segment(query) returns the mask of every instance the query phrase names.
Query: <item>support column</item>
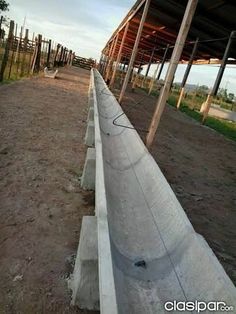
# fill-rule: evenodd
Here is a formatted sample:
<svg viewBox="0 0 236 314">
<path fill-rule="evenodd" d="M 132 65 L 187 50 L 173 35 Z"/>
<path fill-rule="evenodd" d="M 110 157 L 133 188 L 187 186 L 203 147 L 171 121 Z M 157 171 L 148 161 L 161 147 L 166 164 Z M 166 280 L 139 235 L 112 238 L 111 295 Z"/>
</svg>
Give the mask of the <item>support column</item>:
<svg viewBox="0 0 236 314">
<path fill-rule="evenodd" d="M 213 97 L 216 96 L 221 82 L 224 72 L 227 62 L 229 56 L 232 43 L 236 38 L 236 31 L 232 31 L 229 38 L 224 54 L 221 64 L 214 86 L 212 90 L 208 96 L 206 102 L 202 104 L 201 112 L 203 112 L 203 116 L 202 123 L 204 123 L 208 115 Z"/>
<path fill-rule="evenodd" d="M 115 44 L 114 38 L 112 42 L 111 42 L 107 57 L 107 62 L 105 68 L 104 77 L 106 77 L 108 69 L 110 62 L 111 55 L 113 50 L 114 42 Z"/>
<path fill-rule="evenodd" d="M 167 46 L 164 53 L 162 61 L 159 72 L 158 73 L 157 80 L 159 80 L 163 69 L 165 63 L 167 58 L 167 54 L 169 49 L 169 45 L 167 45 Z"/>
<path fill-rule="evenodd" d="M 100 70 L 99 70 L 102 76 L 104 75 L 105 64 L 106 60 L 105 52 L 102 52 L 102 60 L 100 68 Z"/>
<path fill-rule="evenodd" d="M 109 45 L 108 47 L 104 49 L 104 59 L 103 74 L 102 72 L 103 78 L 104 78 L 106 74 L 107 64 L 108 66 L 108 61 L 110 50 L 111 47 Z"/>
<path fill-rule="evenodd" d="M 143 28 L 146 18 L 149 8 L 151 0 L 146 0 L 142 16 L 139 26 L 138 32 L 136 38 L 135 43 L 133 48 L 131 57 L 128 68 L 123 85 L 121 91 L 119 98 L 119 102 L 121 103 L 123 99 L 128 83 L 133 66 L 137 52 L 138 47 L 142 33 Z"/>
<path fill-rule="evenodd" d="M 106 76 L 105 81 L 107 82 L 109 80 L 110 74 L 112 70 L 114 59 L 114 57 L 118 41 L 119 37 L 119 33 L 117 33 L 116 38 L 114 42 L 114 43 L 111 55 L 109 62 Z"/>
<path fill-rule="evenodd" d="M 192 20 L 194 16 L 198 0 L 189 0 L 187 6 L 182 22 L 176 42 L 168 69 L 165 80 L 165 82 L 158 99 L 156 108 L 150 125 L 148 134 L 146 140 L 146 144 L 149 149 L 152 144 L 154 137 L 160 121 L 160 119 L 167 101 L 169 94 L 174 75 L 178 65 L 183 49 Z"/>
<path fill-rule="evenodd" d="M 101 74 L 102 65 L 103 59 L 103 53 L 101 53 L 101 55 L 98 66 L 98 70 Z"/>
<path fill-rule="evenodd" d="M 121 60 L 122 55 L 122 51 L 124 46 L 125 41 L 129 27 L 130 22 L 127 22 L 124 32 L 122 39 L 122 40 L 119 50 L 113 73 L 110 84 L 110 87 L 112 87 L 115 81 L 116 74 L 118 69 L 119 64 Z"/>
<path fill-rule="evenodd" d="M 137 82 L 139 77 L 140 71 L 141 73 L 143 59 L 144 55 L 144 52 L 142 52 L 142 53 L 139 66 L 138 70 L 133 81 L 132 87 L 132 91 L 134 91 L 137 84 Z"/>
<path fill-rule="evenodd" d="M 160 64 L 159 62 L 157 65 L 157 67 L 155 71 L 152 79 L 150 83 L 149 92 L 148 94 L 150 95 L 153 89 L 154 83 L 156 79 L 156 77 Z"/>
<path fill-rule="evenodd" d="M 197 38 L 194 45 L 191 56 L 183 78 L 181 85 L 181 89 L 180 94 L 177 105 L 177 109 L 179 109 L 181 104 L 182 99 L 184 95 L 185 87 L 190 71 L 196 54 L 198 46 L 199 38 Z"/>
</svg>

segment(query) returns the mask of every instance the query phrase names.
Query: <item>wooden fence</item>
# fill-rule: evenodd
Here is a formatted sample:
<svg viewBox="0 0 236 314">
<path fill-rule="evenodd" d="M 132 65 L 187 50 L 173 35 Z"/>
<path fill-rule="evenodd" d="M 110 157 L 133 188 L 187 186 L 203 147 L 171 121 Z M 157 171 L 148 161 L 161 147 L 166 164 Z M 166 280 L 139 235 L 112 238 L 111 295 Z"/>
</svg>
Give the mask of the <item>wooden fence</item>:
<svg viewBox="0 0 236 314">
<path fill-rule="evenodd" d="M 2 24 L 3 19 L 1 17 L 0 22 L 0 82 L 4 80 L 15 79 L 37 73 L 46 67 L 50 68 L 68 65 L 72 65 L 73 60 L 75 56 L 74 52 L 66 47 L 49 39 L 44 38 L 41 34 L 29 36 L 29 30 L 22 27 L 18 30 L 18 26 L 14 21 L 10 21 L 10 24 L 8 28 L 3 29 Z"/>
<path fill-rule="evenodd" d="M 73 66 L 75 66 L 83 68 L 90 70 L 92 68 L 96 66 L 96 61 L 94 59 L 90 58 L 89 59 L 77 56 L 75 56 L 73 60 Z"/>
</svg>

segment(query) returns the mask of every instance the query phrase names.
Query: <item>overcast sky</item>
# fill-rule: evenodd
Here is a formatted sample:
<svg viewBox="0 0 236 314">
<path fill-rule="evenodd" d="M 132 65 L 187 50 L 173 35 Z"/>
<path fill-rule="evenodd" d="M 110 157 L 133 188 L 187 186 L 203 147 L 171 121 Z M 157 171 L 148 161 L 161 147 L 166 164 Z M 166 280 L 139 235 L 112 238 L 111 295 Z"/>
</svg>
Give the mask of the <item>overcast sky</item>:
<svg viewBox="0 0 236 314">
<path fill-rule="evenodd" d="M 21 26 L 26 15 L 26 26 L 31 32 L 40 33 L 45 37 L 60 43 L 75 51 L 78 55 L 91 58 L 99 59 L 101 51 L 115 29 L 132 6 L 137 1 L 133 0 L 73 0 L 69 1 L 61 0 L 7 0 L 10 4 L 10 11 L 8 14 L 10 18 L 15 20 Z M 218 68 L 211 66 L 194 66 L 191 71 L 188 81 L 190 83 L 212 86 L 216 77 Z M 229 66 L 226 70 L 222 81 L 221 86 L 236 94 L 236 67 Z M 175 81 L 181 81 L 186 66 L 179 66 L 176 75 Z M 150 75 L 154 70 L 154 66 L 151 67 Z M 166 74 L 164 70 L 162 77 Z"/>
</svg>

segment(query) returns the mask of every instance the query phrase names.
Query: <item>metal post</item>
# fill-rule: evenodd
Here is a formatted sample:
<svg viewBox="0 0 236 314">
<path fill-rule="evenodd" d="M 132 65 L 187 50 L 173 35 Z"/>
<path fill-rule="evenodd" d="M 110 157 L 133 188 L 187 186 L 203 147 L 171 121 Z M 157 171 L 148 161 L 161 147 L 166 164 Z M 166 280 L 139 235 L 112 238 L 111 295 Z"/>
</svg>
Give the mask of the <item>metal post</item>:
<svg viewBox="0 0 236 314">
<path fill-rule="evenodd" d="M 207 100 L 203 105 L 201 111 L 203 111 L 203 117 L 202 122 L 204 123 L 206 119 L 209 112 L 213 96 L 216 96 L 217 93 L 222 79 L 227 62 L 229 56 L 232 43 L 236 38 L 236 31 L 232 31 L 229 38 L 224 54 L 219 71 L 218 72 L 216 80 L 212 90 L 209 95 L 208 94 Z"/>
<path fill-rule="evenodd" d="M 138 32 L 136 38 L 135 43 L 133 48 L 131 57 L 128 68 L 123 85 L 120 93 L 119 100 L 120 104 L 122 101 L 126 90 L 129 80 L 130 76 L 133 66 L 137 52 L 138 47 L 142 33 L 143 28 L 146 18 L 149 8 L 151 1 L 152 0 L 146 0 L 142 16 L 139 26 Z"/>
<path fill-rule="evenodd" d="M 179 32 L 172 55 L 166 76 L 164 85 L 160 93 L 155 111 L 150 125 L 146 140 L 146 144 L 149 149 L 152 144 L 154 137 L 160 121 L 160 119 L 167 101 L 174 75 L 178 65 L 183 49 L 187 36 L 192 20 L 194 16 L 198 0 L 189 0 L 187 6 L 182 22 Z"/>
<path fill-rule="evenodd" d="M 117 57 L 116 64 L 115 62 L 115 67 L 113 73 L 110 84 L 110 86 L 113 86 L 118 68 L 119 64 L 121 60 L 122 54 L 122 52 L 124 45 L 128 30 L 129 26 L 129 24 L 131 23 L 127 22 L 124 32 L 122 39 L 122 40 L 119 50 Z"/>
<path fill-rule="evenodd" d="M 182 99 L 184 94 L 185 88 L 186 83 L 192 66 L 197 50 L 198 46 L 199 38 L 197 38 L 194 45 L 192 52 L 192 53 L 189 60 L 188 65 L 185 72 L 181 85 L 181 89 L 180 94 L 177 105 L 177 109 L 179 109 L 181 104 Z"/>
</svg>

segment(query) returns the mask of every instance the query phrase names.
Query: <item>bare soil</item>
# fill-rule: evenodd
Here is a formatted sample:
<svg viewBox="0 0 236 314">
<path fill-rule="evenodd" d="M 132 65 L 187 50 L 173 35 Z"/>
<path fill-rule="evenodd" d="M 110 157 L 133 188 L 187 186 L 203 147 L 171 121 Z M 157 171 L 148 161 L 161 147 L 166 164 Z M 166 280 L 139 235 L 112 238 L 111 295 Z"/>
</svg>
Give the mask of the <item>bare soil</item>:
<svg viewBox="0 0 236 314">
<path fill-rule="evenodd" d="M 72 270 L 74 257 L 79 241 L 80 228 L 83 215 L 94 215 L 94 193 L 81 190 L 79 180 L 84 162 L 86 149 L 83 143 L 86 125 L 87 109 L 87 95 L 89 80 L 89 71 L 72 68 L 60 70 L 59 79 L 52 80 L 41 77 L 21 81 L 0 87 L 0 219 L 0 313 L 8 314 L 69 313 L 87 313 L 69 306 L 70 296 L 66 280 Z M 197 232 L 203 235 L 217 256 L 232 280 L 236 282 L 236 144 L 217 133 L 197 123 L 182 113 L 167 106 L 151 151 L 177 196 Z M 141 91 L 134 93 L 128 91 L 123 107 L 131 121 L 145 140 L 146 133 L 142 130 L 147 130 L 157 99 L 148 96 Z"/>
<path fill-rule="evenodd" d="M 183 113 L 167 105 L 165 110 L 152 147 L 151 152 L 174 191 L 187 214 L 196 231 L 202 235 L 213 250 L 231 279 L 236 285 L 236 143 L 227 139 L 220 134 L 198 123 Z M 128 88 L 122 107 L 144 141 L 147 133 L 145 132 L 148 128 L 154 111 L 157 99 L 153 96 L 149 96 L 143 91 L 139 89 L 133 93 Z"/>
<path fill-rule="evenodd" d="M 79 241 L 80 228 L 83 215 L 93 215 L 94 209 L 94 193 L 81 190 L 79 183 L 79 178 L 82 172 L 86 149 L 83 143 L 86 125 L 87 111 L 87 96 L 90 72 L 85 70 L 72 68 L 70 69 L 60 69 L 58 79 L 53 80 L 40 77 L 24 80 L 0 87 L 0 129 L 1 133 L 0 148 L 0 296 L 0 313 L 8 314 L 68 313 L 87 313 L 74 308 L 70 308 L 70 294 L 68 290 L 66 280 L 72 270 L 74 259 Z"/>
</svg>

